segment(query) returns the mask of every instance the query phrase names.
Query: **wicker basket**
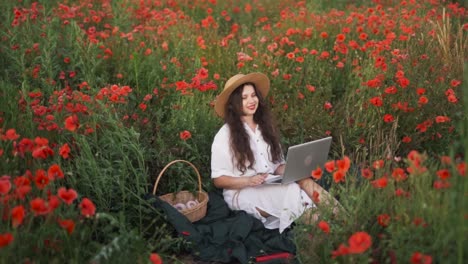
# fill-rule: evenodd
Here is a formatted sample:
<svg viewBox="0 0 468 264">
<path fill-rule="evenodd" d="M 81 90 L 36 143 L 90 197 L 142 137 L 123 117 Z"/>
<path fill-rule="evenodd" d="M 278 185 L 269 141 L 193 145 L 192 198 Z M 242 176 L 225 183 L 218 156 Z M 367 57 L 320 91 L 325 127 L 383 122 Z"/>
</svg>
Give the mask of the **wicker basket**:
<svg viewBox="0 0 468 264">
<path fill-rule="evenodd" d="M 187 164 L 191 166 L 195 171 L 197 175 L 198 179 L 198 188 L 199 190 L 196 195 L 197 197 L 190 191 L 182 191 L 175 193 L 170 193 L 159 196 L 162 200 L 172 205 L 173 206 L 179 203 L 185 204 L 189 201 L 197 199 L 199 203 L 196 205 L 190 208 L 179 211 L 185 216 L 192 222 L 198 221 L 206 215 L 207 205 L 209 198 L 206 192 L 202 191 L 201 184 L 201 178 L 199 173 L 196 167 L 191 163 L 187 161 L 183 160 L 174 160 L 167 164 L 160 173 L 157 178 L 153 190 L 153 195 L 156 194 L 157 187 L 160 179 L 169 166 L 173 164 L 178 162 L 182 162 Z"/>
</svg>

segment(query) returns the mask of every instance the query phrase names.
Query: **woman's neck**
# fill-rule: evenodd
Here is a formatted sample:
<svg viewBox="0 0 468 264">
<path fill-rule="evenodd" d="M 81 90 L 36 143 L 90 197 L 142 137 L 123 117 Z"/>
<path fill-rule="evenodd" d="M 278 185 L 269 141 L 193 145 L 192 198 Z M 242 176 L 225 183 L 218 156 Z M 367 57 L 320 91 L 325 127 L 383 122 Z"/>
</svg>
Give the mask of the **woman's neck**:
<svg viewBox="0 0 468 264">
<path fill-rule="evenodd" d="M 242 119 L 242 121 L 246 123 L 252 130 L 253 131 L 255 132 L 257 125 L 253 118 L 253 116 L 243 116 Z"/>
</svg>

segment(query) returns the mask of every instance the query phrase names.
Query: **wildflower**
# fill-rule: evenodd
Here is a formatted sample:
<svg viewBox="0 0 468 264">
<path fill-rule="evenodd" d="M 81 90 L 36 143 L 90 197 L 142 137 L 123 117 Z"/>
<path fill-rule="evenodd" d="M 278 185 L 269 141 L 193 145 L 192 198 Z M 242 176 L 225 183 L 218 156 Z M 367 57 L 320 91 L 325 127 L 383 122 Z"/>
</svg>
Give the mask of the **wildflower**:
<svg viewBox="0 0 468 264">
<path fill-rule="evenodd" d="M 385 114 L 383 118 L 384 122 L 389 123 L 394 121 L 394 117 L 390 114 Z"/>
<path fill-rule="evenodd" d="M 78 196 L 76 191 L 73 189 L 68 189 L 68 190 L 64 187 L 62 187 L 58 189 L 58 195 L 67 205 L 71 205 L 73 202 L 77 197 Z"/>
<path fill-rule="evenodd" d="M 362 168 L 361 171 L 362 178 L 363 177 L 367 179 L 371 179 L 373 177 L 373 173 L 371 169 L 369 168 Z"/>
<path fill-rule="evenodd" d="M 464 162 L 460 162 L 462 163 L 457 164 L 457 167 L 456 165 L 459 174 L 462 176 L 466 176 L 466 163 Z"/>
<path fill-rule="evenodd" d="M 10 233 L 3 233 L 5 234 L 0 234 L 0 248 L 4 247 L 10 244 L 14 239 L 12 234 Z"/>
<path fill-rule="evenodd" d="M 380 178 L 375 180 L 370 183 L 376 188 L 385 188 L 387 186 L 388 182 L 388 181 L 387 177 L 382 177 Z"/>
<path fill-rule="evenodd" d="M 66 230 L 68 234 L 71 234 L 74 230 L 75 226 L 75 222 L 71 219 L 66 219 L 60 220 L 59 218 L 58 222 L 61 227 Z"/>
<path fill-rule="evenodd" d="M 34 180 L 38 189 L 44 189 L 49 183 L 50 179 L 46 174 L 46 172 L 42 169 L 37 169 L 35 175 Z"/>
<path fill-rule="evenodd" d="M 404 143 L 408 143 L 411 142 L 412 139 L 410 139 L 412 138 L 408 136 L 404 136 L 402 139 L 403 144 Z"/>
<path fill-rule="evenodd" d="M 35 216 L 42 215 L 49 213 L 49 209 L 45 201 L 41 198 L 36 198 L 32 200 L 31 199 L 30 204 L 31 210 L 33 211 Z"/>
<path fill-rule="evenodd" d="M 333 160 L 331 161 L 327 161 L 324 166 L 325 166 L 325 169 L 329 172 L 331 173 L 332 172 L 335 170 L 335 161 Z"/>
<path fill-rule="evenodd" d="M 77 115 L 73 115 L 68 117 L 65 119 L 65 128 L 68 130 L 72 132 L 76 130 L 79 126 L 79 121 Z"/>
<path fill-rule="evenodd" d="M 378 224 L 382 226 L 383 227 L 387 227 L 389 225 L 391 217 L 387 214 L 381 214 L 377 216 L 377 220 Z"/>
<path fill-rule="evenodd" d="M 4 137 L 3 135 L 2 138 L 4 140 L 10 140 L 12 141 L 17 139 L 21 136 L 17 134 L 15 129 L 8 129 L 5 133 Z"/>
<path fill-rule="evenodd" d="M 319 198 L 320 194 L 316 191 L 313 191 L 312 199 L 315 204 L 321 203 L 320 202 L 320 196 Z"/>
<path fill-rule="evenodd" d="M 325 233 L 329 234 L 330 232 L 330 228 L 329 224 L 325 221 L 321 221 L 318 223 L 318 227 Z"/>
<path fill-rule="evenodd" d="M 334 259 L 339 256 L 346 255 L 350 253 L 349 250 L 350 249 L 343 244 L 340 244 L 337 250 L 334 250 L 332 253 L 332 258 Z"/>
<path fill-rule="evenodd" d="M 402 181 L 406 179 L 407 177 L 407 176 L 404 169 L 402 168 L 394 168 L 392 173 L 392 177 L 397 181 Z"/>
<path fill-rule="evenodd" d="M 436 189 L 445 189 L 450 188 L 450 182 L 445 180 L 436 180 L 435 182 L 434 180 L 433 187 Z"/>
<path fill-rule="evenodd" d="M 87 198 L 83 198 L 83 199 L 79 206 L 81 210 L 81 214 L 86 217 L 94 216 L 96 208 L 94 204 L 91 200 Z"/>
<path fill-rule="evenodd" d="M 8 194 L 11 189 L 12 186 L 10 181 L 9 176 L 2 176 L 0 179 L 0 194 L 3 195 L 4 195 Z"/>
<path fill-rule="evenodd" d="M 442 180 L 445 180 L 449 178 L 450 177 L 450 173 L 449 170 L 445 169 L 441 169 L 436 172 L 437 176 Z"/>
<path fill-rule="evenodd" d="M 180 132 L 180 139 L 184 140 L 185 141 L 191 138 L 191 133 L 187 130 L 183 130 L 185 131 Z"/>
<path fill-rule="evenodd" d="M 151 263 L 154 264 L 161 264 L 163 263 L 161 257 L 156 253 L 151 253 L 150 258 Z"/>
<path fill-rule="evenodd" d="M 352 254 L 359 254 L 364 252 L 371 246 L 372 242 L 372 240 L 369 234 L 365 232 L 356 232 L 350 237 L 348 241 L 349 245 L 349 252 Z"/>
<path fill-rule="evenodd" d="M 66 159 L 69 158 L 70 148 L 68 144 L 66 143 L 60 147 L 59 151 L 59 155 L 63 157 L 62 158 Z"/>
<path fill-rule="evenodd" d="M 333 107 L 331 103 L 329 102 L 325 102 L 324 104 L 324 108 L 327 110 L 331 109 Z"/>
<path fill-rule="evenodd" d="M 57 178 L 59 179 L 63 179 L 64 178 L 64 174 L 59 166 L 60 165 L 54 164 L 50 166 L 48 170 L 48 175 L 49 179 L 53 180 Z"/>
<path fill-rule="evenodd" d="M 316 169 L 311 172 L 311 177 L 312 177 L 317 180 L 321 179 L 321 178 L 323 174 L 323 172 L 321 168 L 319 167 L 316 168 Z"/>
<path fill-rule="evenodd" d="M 384 161 L 382 160 L 377 160 L 373 162 L 373 168 L 377 170 L 378 169 L 380 169 L 384 167 Z"/>
<path fill-rule="evenodd" d="M 333 178 L 335 182 L 335 183 L 344 182 L 345 180 L 346 173 L 345 172 L 341 170 L 338 170 L 333 173 Z"/>
<path fill-rule="evenodd" d="M 23 205 L 19 205 L 15 207 L 11 210 L 12 225 L 14 229 L 15 228 L 22 224 L 23 221 L 26 213 L 24 208 Z"/>
<path fill-rule="evenodd" d="M 341 160 L 336 161 L 336 166 L 337 164 L 338 170 L 344 171 L 342 172 L 346 173 L 349 170 L 351 162 L 349 158 L 349 157 L 346 156 Z"/>
<path fill-rule="evenodd" d="M 428 255 L 425 255 L 419 252 L 414 252 L 410 259 L 411 264 L 431 264 L 432 262 L 432 257 Z"/>
</svg>

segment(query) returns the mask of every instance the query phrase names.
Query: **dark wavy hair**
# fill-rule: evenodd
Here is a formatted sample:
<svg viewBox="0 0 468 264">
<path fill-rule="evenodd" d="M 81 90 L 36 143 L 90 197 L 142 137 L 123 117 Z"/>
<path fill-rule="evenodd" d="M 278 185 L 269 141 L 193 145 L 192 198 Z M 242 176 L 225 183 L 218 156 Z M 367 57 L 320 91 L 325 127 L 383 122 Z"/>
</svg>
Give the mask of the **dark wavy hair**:
<svg viewBox="0 0 468 264">
<path fill-rule="evenodd" d="M 242 95 L 243 90 L 246 85 L 252 85 L 258 98 L 259 102 L 258 107 L 253 118 L 258 125 L 265 141 L 269 146 L 270 154 L 270 160 L 275 163 L 281 161 L 282 155 L 279 137 L 279 132 L 275 123 L 268 105 L 262 95 L 253 83 L 245 83 L 235 89 L 230 96 L 225 106 L 225 115 L 224 119 L 229 128 L 231 137 L 230 140 L 230 147 L 233 152 L 236 165 L 239 170 L 243 173 L 248 169 L 252 168 L 255 162 L 255 158 L 250 146 L 249 137 L 242 121 L 243 112 Z M 247 166 L 247 161 L 250 164 Z"/>
</svg>

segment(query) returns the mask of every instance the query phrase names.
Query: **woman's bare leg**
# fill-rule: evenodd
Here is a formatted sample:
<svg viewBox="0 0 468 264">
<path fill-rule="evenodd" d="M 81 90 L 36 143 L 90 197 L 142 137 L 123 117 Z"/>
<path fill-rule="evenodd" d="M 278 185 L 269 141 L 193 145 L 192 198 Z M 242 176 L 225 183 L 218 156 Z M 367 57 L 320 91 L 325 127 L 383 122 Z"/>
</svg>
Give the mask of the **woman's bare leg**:
<svg viewBox="0 0 468 264">
<path fill-rule="evenodd" d="M 338 215 L 339 211 L 343 209 L 340 203 L 317 183 L 310 178 L 307 178 L 300 180 L 297 182 L 302 190 L 304 190 L 309 197 L 314 201 L 315 200 L 314 193 L 314 192 L 318 193 L 318 197 L 320 201 L 320 203 L 324 203 L 333 207 L 333 214 Z"/>
</svg>

